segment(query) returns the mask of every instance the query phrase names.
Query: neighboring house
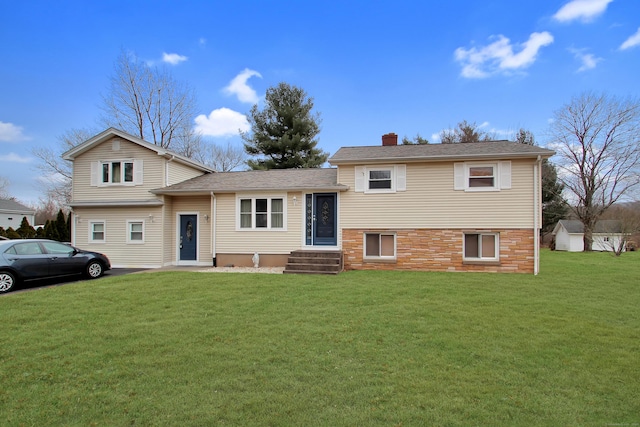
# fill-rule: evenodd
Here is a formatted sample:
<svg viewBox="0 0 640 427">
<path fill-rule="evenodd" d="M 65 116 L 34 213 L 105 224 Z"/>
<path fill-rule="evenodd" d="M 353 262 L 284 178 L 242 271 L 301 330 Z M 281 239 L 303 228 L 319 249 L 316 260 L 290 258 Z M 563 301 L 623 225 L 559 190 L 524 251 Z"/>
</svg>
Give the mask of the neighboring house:
<svg viewBox="0 0 640 427">
<path fill-rule="evenodd" d="M 6 230 L 10 227 L 15 230 L 20 227 L 23 218 L 26 217 L 29 224 L 33 225 L 35 221 L 35 210 L 25 206 L 13 200 L 7 199 L 0 199 L 0 226 Z"/>
<path fill-rule="evenodd" d="M 555 249 L 560 251 L 581 252 L 584 250 L 584 226 L 582 222 L 578 220 L 560 220 L 556 225 L 552 233 L 555 237 Z M 602 220 L 597 222 L 592 234 L 592 251 L 612 251 L 620 245 L 624 238 L 621 221 L 616 220 Z"/>
<path fill-rule="evenodd" d="M 263 266 L 284 266 L 293 250 L 342 251 L 345 269 L 389 269 L 451 271 L 537 272 L 541 215 L 540 162 L 554 153 L 543 148 L 503 141 L 461 144 L 397 145 L 396 134 L 384 135 L 382 146 L 341 148 L 329 161 L 335 168 L 274 170 L 216 173 L 203 165 L 111 128 L 62 155 L 74 163 L 73 190 L 73 240 L 76 245 L 108 254 L 114 266 L 158 267 L 168 265 L 253 265 L 252 256 L 257 253 Z"/>
</svg>

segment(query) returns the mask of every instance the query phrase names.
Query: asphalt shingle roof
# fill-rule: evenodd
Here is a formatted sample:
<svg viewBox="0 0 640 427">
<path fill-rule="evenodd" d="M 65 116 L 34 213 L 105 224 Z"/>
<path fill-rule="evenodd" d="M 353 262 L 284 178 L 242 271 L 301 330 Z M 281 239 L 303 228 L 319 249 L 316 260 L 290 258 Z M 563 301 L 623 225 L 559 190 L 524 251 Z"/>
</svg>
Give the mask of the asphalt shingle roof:
<svg viewBox="0 0 640 427">
<path fill-rule="evenodd" d="M 13 200 L 7 199 L 0 199 L 0 211 L 6 211 L 32 213 L 36 212 L 32 209 L 17 202 Z"/>
<path fill-rule="evenodd" d="M 622 223 L 618 220 L 603 220 L 597 221 L 593 232 L 598 233 L 620 233 L 622 229 Z M 584 226 L 582 222 L 578 220 L 560 220 L 559 223 L 563 225 L 567 232 L 571 234 L 580 234 L 584 233 Z"/>
<path fill-rule="evenodd" d="M 303 190 L 324 190 L 345 191 L 349 187 L 337 183 L 337 168 L 308 168 L 306 169 L 280 169 L 213 173 L 207 174 L 167 187 L 154 190 L 152 192 L 158 194 L 187 193 L 205 193 L 212 192 L 216 193 L 250 191 L 286 190 L 290 191 Z"/>
<path fill-rule="evenodd" d="M 328 161 L 332 164 L 346 164 L 391 161 L 423 161 L 456 160 L 495 158 L 502 158 L 506 159 L 515 158 L 534 158 L 538 156 L 545 158 L 551 157 L 555 152 L 541 147 L 507 141 L 487 141 L 489 142 L 469 143 L 439 144 L 380 146 L 341 147 Z"/>
</svg>

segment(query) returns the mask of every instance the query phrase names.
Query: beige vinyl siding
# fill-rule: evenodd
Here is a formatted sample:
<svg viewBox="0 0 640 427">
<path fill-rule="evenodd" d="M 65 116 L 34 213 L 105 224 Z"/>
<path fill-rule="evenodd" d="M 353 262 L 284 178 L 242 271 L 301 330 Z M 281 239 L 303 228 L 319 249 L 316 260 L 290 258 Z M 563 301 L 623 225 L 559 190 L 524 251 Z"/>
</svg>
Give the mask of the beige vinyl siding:
<svg viewBox="0 0 640 427">
<path fill-rule="evenodd" d="M 171 185 L 182 182 L 195 177 L 199 176 L 203 174 L 203 172 L 192 168 L 184 164 L 173 161 L 167 161 L 168 169 L 168 184 Z"/>
<path fill-rule="evenodd" d="M 350 190 L 340 194 L 340 228 L 437 228 L 442 229 L 457 228 L 533 228 L 533 170 L 535 162 L 531 160 L 512 161 L 512 189 L 486 192 L 454 191 L 454 162 L 421 163 L 408 163 L 406 167 L 406 191 L 393 193 L 373 194 L 355 193 L 355 166 L 340 166 L 338 180 L 342 184 L 348 185 Z"/>
<path fill-rule="evenodd" d="M 236 218 L 238 214 L 236 210 L 236 194 L 217 194 L 216 233 L 216 245 L 217 253 L 249 254 L 255 252 L 273 254 L 285 254 L 302 247 L 303 231 L 303 222 L 304 198 L 301 193 L 286 193 L 286 231 L 266 230 L 236 230 Z M 284 193 L 252 194 L 242 194 L 241 197 L 273 197 L 284 196 Z M 296 199 L 295 206 L 293 199 L 294 195 Z"/>
<path fill-rule="evenodd" d="M 152 151 L 135 144 L 119 138 L 113 138 L 80 155 L 74 160 L 73 181 L 73 202 L 89 201 L 132 200 L 153 199 L 157 197 L 148 191 L 164 186 L 164 164 L 166 160 Z M 128 159 L 143 160 L 143 184 L 134 186 L 116 185 L 99 187 L 91 185 L 91 162 L 114 160 Z M 119 140 L 119 150 L 114 151 L 112 143 L 115 139 Z"/>
<path fill-rule="evenodd" d="M 128 207 L 126 208 L 76 208 L 74 211 L 76 218 L 74 226 L 74 244 L 80 248 L 106 254 L 114 267 L 162 267 L 162 207 Z M 144 222 L 144 243 L 140 244 L 127 243 L 128 227 L 126 223 L 131 220 Z M 90 221 L 105 221 L 105 243 L 93 243 L 89 241 L 89 227 Z M 153 215 L 153 220 L 148 216 Z"/>
<path fill-rule="evenodd" d="M 163 224 L 165 224 L 162 232 L 163 234 L 163 265 L 173 265 L 175 262 L 176 245 L 174 237 L 175 235 L 175 216 L 173 213 L 173 198 L 168 196 L 162 196 L 165 204 L 162 206 Z"/>
<path fill-rule="evenodd" d="M 166 211 L 169 216 L 166 220 L 166 224 L 171 224 L 164 228 L 164 239 L 166 243 L 165 257 L 170 256 L 172 265 L 178 262 L 178 244 L 177 229 L 179 225 L 179 214 L 198 214 L 197 232 L 198 244 L 198 263 L 210 265 L 213 257 L 212 253 L 211 234 L 212 219 L 211 218 L 211 196 L 185 196 L 183 197 L 173 197 Z M 209 221 L 206 220 L 205 215 L 209 215 Z"/>
</svg>

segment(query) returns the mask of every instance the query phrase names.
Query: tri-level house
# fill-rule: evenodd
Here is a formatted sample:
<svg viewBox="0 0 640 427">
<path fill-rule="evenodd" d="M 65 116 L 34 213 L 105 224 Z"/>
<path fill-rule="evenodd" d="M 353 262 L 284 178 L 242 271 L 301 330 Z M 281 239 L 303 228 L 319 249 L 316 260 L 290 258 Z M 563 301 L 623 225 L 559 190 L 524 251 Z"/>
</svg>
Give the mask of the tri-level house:
<svg viewBox="0 0 640 427">
<path fill-rule="evenodd" d="M 338 252 L 343 269 L 386 269 L 444 271 L 539 272 L 539 232 L 541 221 L 541 160 L 555 154 L 544 148 L 505 141 L 453 144 L 397 145 L 397 134 L 383 135 L 383 145 L 340 148 L 329 160 L 332 168 L 229 172 L 218 173 L 204 165 L 112 128 L 67 151 L 62 157 L 73 162 L 72 240 L 75 245 L 107 254 L 115 267 L 159 267 L 171 265 L 252 266 L 259 259 L 260 266 L 285 266 L 295 254 Z"/>
</svg>

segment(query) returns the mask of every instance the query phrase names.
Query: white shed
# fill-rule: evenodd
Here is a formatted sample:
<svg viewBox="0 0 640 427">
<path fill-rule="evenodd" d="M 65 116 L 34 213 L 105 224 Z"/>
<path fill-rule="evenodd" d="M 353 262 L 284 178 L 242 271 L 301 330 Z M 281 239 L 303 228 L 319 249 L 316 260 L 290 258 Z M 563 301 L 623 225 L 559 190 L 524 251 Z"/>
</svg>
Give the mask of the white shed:
<svg viewBox="0 0 640 427">
<path fill-rule="evenodd" d="M 556 225 L 552 233 L 555 237 L 555 249 L 561 251 L 580 252 L 584 250 L 584 227 L 581 221 L 577 220 L 560 220 Z M 622 228 L 620 221 L 614 220 L 603 220 L 597 222 L 593 234 L 593 239 L 592 250 L 597 251 L 611 251 L 619 245 L 623 238 Z"/>
<path fill-rule="evenodd" d="M 26 217 L 28 222 L 32 225 L 34 224 L 35 210 L 34 210 L 15 201 L 10 199 L 0 199 L 0 227 L 2 227 L 6 230 L 10 227 L 14 229 L 19 228 L 23 218 Z"/>
</svg>

